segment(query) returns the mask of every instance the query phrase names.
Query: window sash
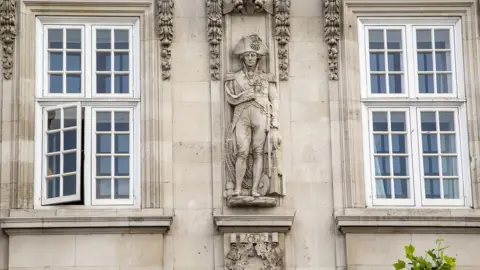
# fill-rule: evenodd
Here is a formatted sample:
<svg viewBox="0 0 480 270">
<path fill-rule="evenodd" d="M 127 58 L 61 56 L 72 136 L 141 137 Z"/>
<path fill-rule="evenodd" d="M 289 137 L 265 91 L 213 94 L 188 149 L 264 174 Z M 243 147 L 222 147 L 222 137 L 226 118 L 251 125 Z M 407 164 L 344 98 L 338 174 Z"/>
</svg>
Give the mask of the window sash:
<svg viewBox="0 0 480 270">
<path fill-rule="evenodd" d="M 81 146 L 82 136 L 82 112 L 80 103 L 69 103 L 61 105 L 48 107 L 43 108 L 42 136 L 43 140 L 42 163 L 42 204 L 45 205 L 81 201 L 81 173 L 82 175 L 81 166 L 82 150 Z M 76 193 L 71 195 L 63 195 L 63 177 L 65 176 L 63 171 L 64 167 L 63 159 L 64 145 L 64 110 L 68 108 L 76 108 L 76 161 L 76 166 L 75 170 L 76 180 L 75 185 L 76 189 Z M 60 129 L 56 129 L 60 134 L 60 145 L 59 152 L 60 161 L 59 176 L 55 177 L 60 177 L 59 184 L 59 196 L 57 197 L 48 198 L 48 179 L 47 181 L 48 160 L 47 156 L 49 143 L 48 142 L 48 112 L 57 110 L 61 110 L 60 125 Z"/>
</svg>

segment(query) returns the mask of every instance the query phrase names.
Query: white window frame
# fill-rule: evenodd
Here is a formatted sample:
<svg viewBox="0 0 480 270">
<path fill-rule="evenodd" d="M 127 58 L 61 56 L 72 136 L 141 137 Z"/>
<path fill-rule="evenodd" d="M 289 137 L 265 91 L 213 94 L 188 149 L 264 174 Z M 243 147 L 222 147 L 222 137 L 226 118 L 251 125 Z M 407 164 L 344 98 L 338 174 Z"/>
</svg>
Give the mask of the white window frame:
<svg viewBox="0 0 480 270">
<path fill-rule="evenodd" d="M 365 169 L 364 169 L 366 200 L 367 207 L 445 207 L 471 207 L 472 203 L 470 171 L 469 173 L 468 137 L 463 62 L 461 23 L 460 18 L 449 17 L 413 18 L 385 18 L 366 17 L 358 19 L 358 26 L 361 93 L 364 151 Z M 372 110 L 386 110 L 393 111 L 402 109 L 407 110 L 407 123 L 410 127 L 410 136 L 407 136 L 410 155 L 409 159 L 410 193 L 410 199 L 375 199 L 375 191 L 373 149 L 373 140 L 370 114 Z M 460 183 L 459 199 L 426 199 L 421 167 L 421 141 L 419 125 L 420 114 L 417 110 L 455 111 L 456 120 L 457 162 L 460 164 L 458 168 L 458 175 Z M 423 27 L 429 29 L 441 28 L 450 29 L 452 70 L 452 93 L 442 94 L 423 94 L 417 93 L 418 80 L 415 29 Z M 370 94 L 370 67 L 368 49 L 368 29 L 398 29 L 405 26 L 405 30 L 402 35 L 403 50 L 404 94 Z"/>
<path fill-rule="evenodd" d="M 139 17 L 59 17 L 41 16 L 36 18 L 36 53 L 37 57 L 36 61 L 35 122 L 35 153 L 34 208 L 55 208 L 59 207 L 74 208 L 133 208 L 140 208 L 140 184 L 141 180 L 140 165 L 140 76 L 140 44 Z M 65 200 L 55 200 L 45 201 L 46 193 L 46 184 L 43 167 L 47 165 L 43 162 L 45 139 L 43 133 L 44 126 L 43 117 L 45 110 L 49 110 L 57 106 L 65 106 L 72 103 L 79 104 L 83 109 L 84 119 L 92 119 L 94 110 L 100 109 L 123 110 L 130 112 L 130 195 L 130 199 L 95 200 L 94 195 L 93 176 L 94 170 L 92 157 L 94 152 L 92 122 L 84 121 L 83 127 L 84 131 L 84 142 L 83 187 L 81 191 L 83 195 L 83 205 L 55 205 L 55 203 L 61 203 Z M 47 78 L 46 74 L 48 66 L 45 32 L 49 28 L 61 27 L 72 28 L 82 28 L 82 94 L 49 94 L 47 87 Z M 92 29 L 95 27 L 113 29 L 130 29 L 129 80 L 130 94 L 109 94 L 95 95 L 94 75 L 96 67 L 92 58 L 95 58 Z"/>
</svg>

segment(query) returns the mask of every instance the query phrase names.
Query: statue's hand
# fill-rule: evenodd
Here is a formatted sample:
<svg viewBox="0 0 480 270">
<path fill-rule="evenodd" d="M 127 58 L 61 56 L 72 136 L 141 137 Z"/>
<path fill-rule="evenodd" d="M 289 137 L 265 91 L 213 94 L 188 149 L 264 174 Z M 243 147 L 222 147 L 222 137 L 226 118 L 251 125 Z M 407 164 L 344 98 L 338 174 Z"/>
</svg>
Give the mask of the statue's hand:
<svg viewBox="0 0 480 270">
<path fill-rule="evenodd" d="M 282 142 L 282 138 L 281 138 L 279 130 L 277 128 L 274 128 L 270 129 L 270 136 L 273 149 L 279 149 Z"/>
<path fill-rule="evenodd" d="M 253 91 L 247 91 L 245 94 L 245 98 L 248 100 L 256 98 L 255 97 L 255 95 Z"/>
</svg>

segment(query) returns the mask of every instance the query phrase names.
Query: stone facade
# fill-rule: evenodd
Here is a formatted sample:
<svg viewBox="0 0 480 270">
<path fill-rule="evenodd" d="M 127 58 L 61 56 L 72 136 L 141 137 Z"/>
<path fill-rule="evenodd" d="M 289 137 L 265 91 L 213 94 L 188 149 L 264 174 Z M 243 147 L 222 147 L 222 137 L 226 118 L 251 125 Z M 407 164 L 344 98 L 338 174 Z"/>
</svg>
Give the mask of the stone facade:
<svg viewBox="0 0 480 270">
<path fill-rule="evenodd" d="M 479 108 L 479 55 L 478 2 L 473 0 L 129 0 L 80 1 L 76 0 L 3 0 L 0 6 L 0 27 L 3 61 L 0 83 L 0 161 L 0 270 L 218 270 L 222 269 L 245 270 L 341 270 L 392 269 L 392 264 L 403 255 L 403 246 L 412 243 L 420 250 L 432 247 L 437 237 L 445 238 L 450 253 L 458 257 L 459 269 L 480 269 L 480 260 L 476 254 L 480 229 L 478 169 L 480 165 Z M 415 17 L 457 17 L 461 19 L 467 111 L 469 160 L 472 208 L 443 208 L 367 207 L 366 200 L 361 112 L 358 18 L 384 16 Z M 41 191 L 35 184 L 39 157 L 35 146 L 36 92 L 39 86 L 37 33 L 39 16 L 72 17 L 133 17 L 139 19 L 140 118 L 138 202 L 131 207 L 67 205 L 40 206 Z M 248 109 L 254 112 L 245 124 L 250 133 L 236 136 L 234 144 L 229 144 L 232 123 Z M 246 59 L 235 55 L 235 47 L 242 38 L 257 36 L 243 45 L 257 56 L 255 65 L 249 66 Z M 250 146 L 255 139 L 254 128 L 256 120 L 267 121 L 268 134 L 260 136 L 260 147 Z M 245 142 L 245 165 L 238 161 L 238 141 Z M 245 96 L 261 92 L 265 99 L 263 104 L 253 97 L 237 102 L 245 90 Z"/>
</svg>

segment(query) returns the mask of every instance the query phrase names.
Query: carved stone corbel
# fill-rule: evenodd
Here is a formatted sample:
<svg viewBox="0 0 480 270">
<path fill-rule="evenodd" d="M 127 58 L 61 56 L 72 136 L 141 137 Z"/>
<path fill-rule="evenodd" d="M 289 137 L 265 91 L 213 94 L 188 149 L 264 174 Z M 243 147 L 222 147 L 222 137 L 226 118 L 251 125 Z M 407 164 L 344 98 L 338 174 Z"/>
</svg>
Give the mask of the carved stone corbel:
<svg viewBox="0 0 480 270">
<path fill-rule="evenodd" d="M 328 62 L 329 66 L 330 80 L 338 80 L 338 57 L 340 34 L 340 0 L 325 0 L 324 5 L 325 20 L 324 33 L 324 37 L 328 47 Z"/>
<path fill-rule="evenodd" d="M 161 53 L 162 59 L 162 80 L 169 80 L 171 76 L 171 46 L 173 39 L 174 31 L 173 27 L 174 9 L 174 0 L 157 0 L 158 14 L 158 35 L 161 42 L 162 49 Z"/>
<path fill-rule="evenodd" d="M 14 62 L 13 58 L 14 56 L 14 50 L 16 34 L 16 0 L 2 0 L 0 8 L 1 8 L 0 23 L 0 32 L 2 40 L 3 52 L 3 73 L 4 79 L 8 80 L 12 79 L 13 68 Z"/>
</svg>

